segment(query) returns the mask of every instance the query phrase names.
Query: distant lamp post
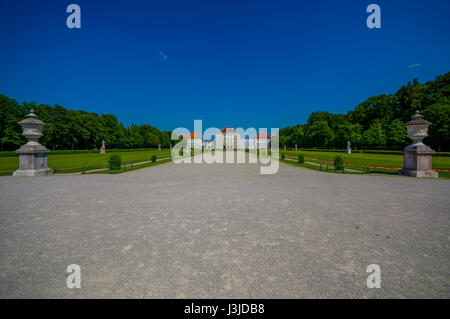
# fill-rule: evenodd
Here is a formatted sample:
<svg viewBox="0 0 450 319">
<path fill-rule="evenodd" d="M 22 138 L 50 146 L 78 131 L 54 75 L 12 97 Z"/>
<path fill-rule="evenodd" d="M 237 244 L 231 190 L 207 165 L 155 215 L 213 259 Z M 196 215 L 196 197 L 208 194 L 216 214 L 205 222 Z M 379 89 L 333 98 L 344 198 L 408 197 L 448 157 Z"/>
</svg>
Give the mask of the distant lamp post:
<svg viewBox="0 0 450 319">
<path fill-rule="evenodd" d="M 417 110 L 416 114 L 412 116 L 410 121 L 405 124 L 407 131 L 407 136 L 414 142 L 402 150 L 402 154 L 404 155 L 404 167 L 398 173 L 402 175 L 414 177 L 429 177 L 436 178 L 438 177 L 438 173 L 432 170 L 432 155 L 436 152 L 422 142 L 428 135 L 428 127 L 433 123 L 427 122 Z"/>
<path fill-rule="evenodd" d="M 12 174 L 15 176 L 38 176 L 52 174 L 54 171 L 47 167 L 47 154 L 49 150 L 38 142 L 39 138 L 43 136 L 42 131 L 45 123 L 38 119 L 37 115 L 35 115 L 33 110 L 31 110 L 24 120 L 17 123 L 22 126 L 23 134 L 29 141 L 15 152 L 19 155 L 19 169 Z"/>
</svg>

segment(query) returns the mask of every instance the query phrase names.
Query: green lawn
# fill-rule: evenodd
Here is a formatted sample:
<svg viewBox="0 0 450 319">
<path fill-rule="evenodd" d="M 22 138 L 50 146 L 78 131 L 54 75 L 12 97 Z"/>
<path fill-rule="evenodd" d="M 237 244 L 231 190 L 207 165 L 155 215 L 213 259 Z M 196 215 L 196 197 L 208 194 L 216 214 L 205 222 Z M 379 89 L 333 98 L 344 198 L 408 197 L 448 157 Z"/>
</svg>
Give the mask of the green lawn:
<svg viewBox="0 0 450 319">
<path fill-rule="evenodd" d="M 365 171 L 364 166 L 393 167 L 403 167 L 403 157 L 399 155 L 363 154 L 356 153 L 351 154 L 328 152 L 306 151 L 287 151 L 286 154 L 297 157 L 301 152 L 305 157 L 305 161 L 325 164 L 327 163 L 319 160 L 326 160 L 333 161 L 336 155 L 341 155 L 343 158 L 347 168 Z M 104 168 L 108 167 L 108 157 L 114 152 L 110 152 L 106 154 L 93 153 L 81 154 L 49 155 L 48 160 L 49 167 L 55 170 L 56 173 L 63 173 L 78 172 L 85 170 Z M 136 163 L 150 160 L 152 155 L 156 155 L 159 159 L 163 158 L 170 157 L 170 150 L 165 149 L 160 151 L 155 150 L 129 151 L 121 150 L 119 153 L 124 163 Z M 18 169 L 19 165 L 19 161 L 18 157 L 0 157 L 0 175 L 11 175 L 14 170 Z M 433 168 L 438 169 L 450 169 L 450 158 L 433 157 Z M 381 168 L 370 168 L 370 172 L 375 173 L 387 173 L 393 174 L 398 171 Z M 450 177 L 450 172 L 439 172 L 440 177 Z M 304 165 L 310 168 L 317 169 L 317 167 L 309 167 L 310 165 Z"/>
<path fill-rule="evenodd" d="M 126 167 L 126 169 L 122 168 L 118 170 L 111 170 L 107 169 L 103 170 L 88 172 L 85 174 L 117 174 L 124 173 L 135 170 L 147 167 L 149 167 L 169 162 L 173 161 L 170 157 L 169 159 L 162 160 L 160 161 L 147 163 L 130 166 Z"/>
<path fill-rule="evenodd" d="M 333 161 L 336 156 L 339 155 L 343 158 L 344 162 L 353 164 L 357 166 L 369 165 L 376 166 L 399 167 L 403 166 L 403 155 L 392 155 L 370 154 L 360 154 L 356 153 L 352 154 L 341 153 L 327 152 L 299 151 L 287 151 L 286 154 L 288 155 L 297 156 L 301 153 L 307 158 L 312 158 L 322 160 L 329 160 Z M 450 158 L 433 157 L 433 168 L 450 169 Z"/>
<path fill-rule="evenodd" d="M 48 155 L 48 166 L 56 171 L 56 173 L 78 172 L 82 170 L 84 166 L 86 170 L 104 168 L 108 166 L 108 158 L 113 152 L 105 154 L 94 153 L 82 154 Z M 136 163 L 151 160 L 151 156 L 155 155 L 159 158 L 163 158 L 170 157 L 170 150 L 163 150 L 159 151 L 155 150 L 150 151 L 146 150 L 144 151 L 122 151 L 117 153 L 121 155 L 122 163 Z M 9 175 L 19 167 L 19 157 L 0 157 L 0 175 Z"/>
<path fill-rule="evenodd" d="M 363 166 L 392 167 L 396 167 L 401 168 L 403 165 L 403 155 L 362 154 L 356 153 L 352 154 L 328 152 L 304 151 L 288 151 L 284 154 L 297 157 L 300 153 L 304 155 L 305 161 L 310 162 L 326 164 L 326 162 L 320 162 L 326 160 L 333 161 L 336 156 L 340 155 L 343 159 L 345 163 L 351 165 L 345 165 L 346 168 L 354 169 L 364 171 L 367 169 Z M 434 169 L 450 169 L 450 158 L 437 157 L 433 157 L 432 165 Z M 381 168 L 369 168 L 372 173 L 395 173 L 398 171 Z M 450 173 L 446 172 L 439 172 L 439 175 L 443 177 L 450 177 Z M 280 153 L 284 153 L 281 150 Z M 333 165 L 331 162 L 329 165 Z"/>
</svg>

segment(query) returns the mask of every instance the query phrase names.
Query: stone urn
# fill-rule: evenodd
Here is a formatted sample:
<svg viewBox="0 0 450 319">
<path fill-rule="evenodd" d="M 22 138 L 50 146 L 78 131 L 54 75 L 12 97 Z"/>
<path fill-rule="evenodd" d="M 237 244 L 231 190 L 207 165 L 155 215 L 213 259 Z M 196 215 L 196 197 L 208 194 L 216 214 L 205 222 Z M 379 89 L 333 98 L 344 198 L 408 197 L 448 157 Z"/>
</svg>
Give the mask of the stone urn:
<svg viewBox="0 0 450 319">
<path fill-rule="evenodd" d="M 431 177 L 436 178 L 438 177 L 438 173 L 432 170 L 432 155 L 436 152 L 422 142 L 428 135 L 428 127 L 433 123 L 427 122 L 417 110 L 416 114 L 412 116 L 410 121 L 405 124 L 407 131 L 407 136 L 411 139 L 413 143 L 409 145 L 402 150 L 402 154 L 404 155 L 404 167 L 398 172 L 402 175 L 416 177 Z"/>
<path fill-rule="evenodd" d="M 24 120 L 17 123 L 22 126 L 23 134 L 29 141 L 15 152 L 19 155 L 19 169 L 12 174 L 15 176 L 36 176 L 52 174 L 54 172 L 49 168 L 47 166 L 47 154 L 49 150 L 38 142 L 39 138 L 43 136 L 42 131 L 45 123 L 38 119 L 37 115 L 31 110 Z"/>
</svg>

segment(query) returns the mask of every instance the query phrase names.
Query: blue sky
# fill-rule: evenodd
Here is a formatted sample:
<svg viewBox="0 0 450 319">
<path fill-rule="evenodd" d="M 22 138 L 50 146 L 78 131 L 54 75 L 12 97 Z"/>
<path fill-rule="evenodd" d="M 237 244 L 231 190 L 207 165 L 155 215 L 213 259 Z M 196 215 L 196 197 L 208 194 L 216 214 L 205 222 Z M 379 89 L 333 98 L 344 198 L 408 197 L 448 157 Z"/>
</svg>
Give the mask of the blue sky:
<svg viewBox="0 0 450 319">
<path fill-rule="evenodd" d="M 192 129 L 194 119 L 203 119 L 203 127 L 283 127 L 304 123 L 311 112 L 321 110 L 337 113 L 345 113 L 370 96 L 393 92 L 417 76 L 421 83 L 432 79 L 450 70 L 450 0 L 371 0 L 259 1 L 233 0 L 96 1 L 92 0 L 44 1 L 0 0 L 0 92 L 21 102 L 25 100 L 94 112 L 115 114 L 125 125 L 147 123 L 164 130 L 171 130 L 180 126 Z M 366 6 L 376 2 L 381 8 L 382 29 L 368 29 L 366 25 Z M 81 29 L 68 29 L 65 22 L 68 15 L 66 8 L 71 2 L 81 6 Z"/>
</svg>

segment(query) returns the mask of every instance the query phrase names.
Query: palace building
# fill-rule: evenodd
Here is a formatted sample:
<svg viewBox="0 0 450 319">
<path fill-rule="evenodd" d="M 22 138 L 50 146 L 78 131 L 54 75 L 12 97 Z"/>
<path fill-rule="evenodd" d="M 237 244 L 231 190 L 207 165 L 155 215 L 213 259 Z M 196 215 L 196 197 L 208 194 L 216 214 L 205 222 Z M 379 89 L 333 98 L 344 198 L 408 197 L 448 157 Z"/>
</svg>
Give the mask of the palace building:
<svg viewBox="0 0 450 319">
<path fill-rule="evenodd" d="M 227 127 L 226 127 L 216 133 L 216 145 L 222 145 L 226 149 L 234 149 L 240 147 L 240 133 L 235 131 L 233 128 Z"/>
<path fill-rule="evenodd" d="M 255 144 L 256 148 L 262 149 L 266 149 L 267 150 L 269 148 L 271 139 L 271 136 L 269 136 L 265 133 L 264 132 L 260 132 L 255 138 Z"/>
<path fill-rule="evenodd" d="M 274 136 L 269 136 L 265 133 L 261 132 L 252 139 L 241 139 L 240 133 L 229 127 L 218 130 L 212 140 L 204 140 L 195 132 L 193 132 L 188 135 L 183 135 L 184 145 L 189 148 L 195 148 L 214 149 L 221 146 L 225 149 L 229 150 L 236 149 L 253 149 L 258 148 L 267 150 L 271 145 L 271 138 Z"/>
<path fill-rule="evenodd" d="M 202 138 L 195 132 L 193 132 L 188 135 L 183 135 L 183 140 L 185 144 L 184 145 L 188 148 L 196 148 L 201 149 L 202 147 Z"/>
</svg>

